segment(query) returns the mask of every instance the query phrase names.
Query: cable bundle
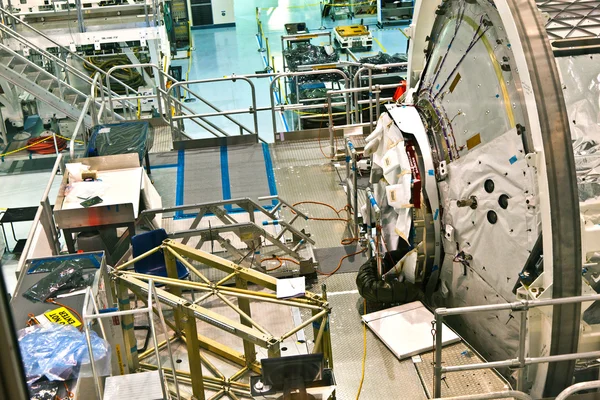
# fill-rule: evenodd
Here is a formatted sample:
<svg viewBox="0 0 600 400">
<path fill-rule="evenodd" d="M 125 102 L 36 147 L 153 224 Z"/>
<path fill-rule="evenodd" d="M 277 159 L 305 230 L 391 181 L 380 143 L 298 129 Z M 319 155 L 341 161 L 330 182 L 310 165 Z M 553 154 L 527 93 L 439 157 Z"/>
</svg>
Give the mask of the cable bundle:
<svg viewBox="0 0 600 400">
<path fill-rule="evenodd" d="M 27 147 L 28 151 L 39 154 L 51 154 L 56 153 L 56 151 L 54 142 L 52 134 L 47 136 L 43 136 L 32 138 L 27 141 Z M 58 147 L 58 151 L 61 152 L 67 148 L 67 140 L 57 136 L 56 139 L 56 146 Z"/>
</svg>

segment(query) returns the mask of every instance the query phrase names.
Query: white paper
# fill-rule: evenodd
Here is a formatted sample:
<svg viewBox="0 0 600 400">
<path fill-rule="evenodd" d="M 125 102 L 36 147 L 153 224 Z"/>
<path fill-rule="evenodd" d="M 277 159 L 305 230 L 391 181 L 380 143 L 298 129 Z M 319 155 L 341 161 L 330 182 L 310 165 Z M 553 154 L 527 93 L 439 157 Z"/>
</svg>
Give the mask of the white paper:
<svg viewBox="0 0 600 400">
<path fill-rule="evenodd" d="M 282 299 L 296 297 L 300 297 L 305 295 L 305 277 L 297 277 L 299 278 L 279 279 L 278 278 L 276 292 L 277 298 Z"/>
</svg>

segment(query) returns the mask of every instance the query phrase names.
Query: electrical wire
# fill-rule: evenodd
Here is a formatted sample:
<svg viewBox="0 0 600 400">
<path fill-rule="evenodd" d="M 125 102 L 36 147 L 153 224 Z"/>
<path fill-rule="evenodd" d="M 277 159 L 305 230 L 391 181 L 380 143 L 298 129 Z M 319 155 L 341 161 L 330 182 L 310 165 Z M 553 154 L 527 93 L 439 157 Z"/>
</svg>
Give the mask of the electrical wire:
<svg viewBox="0 0 600 400">
<path fill-rule="evenodd" d="M 367 347 L 367 328 L 366 323 L 363 322 L 363 355 L 362 360 L 361 377 L 356 397 L 356 400 L 359 400 L 363 385 L 365 376 L 366 365 Z M 366 314 L 366 308 L 367 304 L 365 299 L 364 302 L 364 306 L 363 313 Z"/>
<path fill-rule="evenodd" d="M 348 205 L 338 210 L 334 207 L 326 203 L 317 201 L 303 201 L 301 202 L 297 202 L 291 206 L 295 207 L 298 205 L 305 204 L 319 205 L 324 206 L 329 208 L 335 212 L 338 218 L 328 218 L 312 217 L 308 217 L 309 220 L 322 221 L 340 221 L 347 222 L 350 220 L 347 218 L 341 218 L 340 213 L 344 211 L 349 211 L 349 207 Z M 289 210 L 293 213 L 296 214 L 294 210 Z"/>
<path fill-rule="evenodd" d="M 329 277 L 335 274 L 341 267 L 344 260 L 350 257 L 361 254 L 367 251 L 366 247 L 359 251 L 343 256 L 340 260 L 337 267 L 331 272 L 329 273 L 325 273 L 317 270 L 317 274 L 324 276 Z"/>
<path fill-rule="evenodd" d="M 38 137 L 32 138 L 27 141 L 27 149 L 31 152 L 39 154 L 54 154 L 58 148 L 58 152 L 64 151 L 67 147 L 67 141 L 60 137 L 56 136 L 55 140 L 50 140 L 54 137 L 49 135 L 49 136 Z M 56 140 L 56 148 L 55 146 L 55 142 Z"/>
<path fill-rule="evenodd" d="M 296 260 L 290 258 L 280 257 L 274 256 L 274 257 L 262 259 L 260 263 L 267 261 L 271 261 L 275 260 L 279 262 L 279 266 L 270 269 L 266 269 L 267 272 L 271 272 L 280 269 L 283 265 L 283 261 L 291 262 L 297 265 L 301 264 Z"/>
<path fill-rule="evenodd" d="M 334 211 L 338 217 L 336 218 L 328 218 L 308 217 L 309 220 L 322 221 L 336 221 L 349 222 L 349 218 L 343 218 L 339 215 L 344 211 L 352 212 L 349 206 L 347 205 L 339 210 L 329 204 L 323 202 L 315 201 L 302 201 L 302 202 L 293 203 L 292 207 L 296 207 L 297 205 L 306 204 L 319 205 L 324 206 Z M 340 260 L 337 267 L 333 271 L 329 273 L 325 273 L 318 270 L 317 269 L 317 273 L 323 276 L 329 277 L 335 274 L 341 267 L 344 260 L 348 258 L 365 252 L 368 248 L 363 248 L 362 250 L 343 256 Z M 359 238 L 353 237 L 351 238 L 345 238 L 341 240 L 341 245 L 347 246 L 359 241 Z M 293 210 L 289 210 L 293 213 L 296 214 Z M 276 268 L 277 270 L 280 266 Z"/>
</svg>

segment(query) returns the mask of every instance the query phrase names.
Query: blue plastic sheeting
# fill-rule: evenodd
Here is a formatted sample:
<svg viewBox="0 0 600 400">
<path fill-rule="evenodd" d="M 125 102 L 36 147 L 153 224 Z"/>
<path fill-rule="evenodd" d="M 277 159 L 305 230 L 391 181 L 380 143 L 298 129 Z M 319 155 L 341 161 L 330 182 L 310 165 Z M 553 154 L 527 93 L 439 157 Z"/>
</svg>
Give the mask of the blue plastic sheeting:
<svg viewBox="0 0 600 400">
<path fill-rule="evenodd" d="M 43 377 L 51 381 L 63 381 L 80 377 L 91 377 L 90 359 L 85 334 L 71 325 L 52 324 L 47 327 L 37 325 L 23 329 L 18 332 L 18 339 L 28 385 Z M 109 344 L 99 337 L 96 333 L 91 331 L 91 340 L 95 363 L 99 376 L 106 376 L 111 374 L 111 356 Z"/>
</svg>

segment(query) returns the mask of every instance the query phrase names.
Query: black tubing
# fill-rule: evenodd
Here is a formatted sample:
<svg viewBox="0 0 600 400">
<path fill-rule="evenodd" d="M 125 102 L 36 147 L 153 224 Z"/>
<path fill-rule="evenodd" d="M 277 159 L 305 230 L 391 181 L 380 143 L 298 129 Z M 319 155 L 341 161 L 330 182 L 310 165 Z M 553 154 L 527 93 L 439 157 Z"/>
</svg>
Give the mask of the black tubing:
<svg viewBox="0 0 600 400">
<path fill-rule="evenodd" d="M 407 303 L 418 300 L 421 296 L 421 292 L 419 286 L 408 282 L 400 282 L 397 280 L 387 282 L 380 279 L 377 274 L 377 265 L 375 257 L 371 259 L 361 266 L 356 279 L 356 283 L 360 294 L 366 301 L 377 303 Z M 388 271 L 409 251 L 403 247 L 402 249 L 384 254 L 383 273 Z"/>
</svg>

